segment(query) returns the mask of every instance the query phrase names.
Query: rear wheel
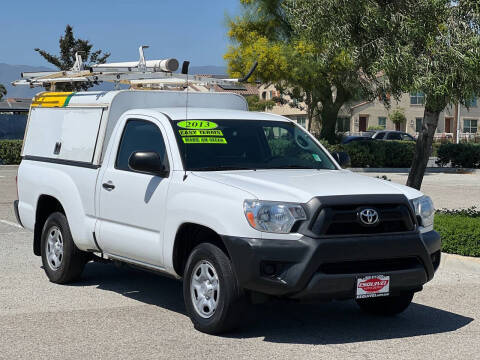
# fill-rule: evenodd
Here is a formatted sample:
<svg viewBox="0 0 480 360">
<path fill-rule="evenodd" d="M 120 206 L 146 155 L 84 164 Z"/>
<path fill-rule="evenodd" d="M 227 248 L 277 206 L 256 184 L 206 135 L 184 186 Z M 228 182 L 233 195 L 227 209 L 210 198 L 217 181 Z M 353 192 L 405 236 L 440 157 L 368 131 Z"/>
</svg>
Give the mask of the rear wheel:
<svg viewBox="0 0 480 360">
<path fill-rule="evenodd" d="M 185 268 L 183 287 L 184 299 L 188 315 L 197 330 L 211 334 L 217 334 L 231 330 L 239 325 L 246 305 L 245 297 L 235 276 L 231 262 L 224 252 L 213 244 L 204 243 L 197 246 L 190 255 Z"/>
<path fill-rule="evenodd" d="M 385 316 L 392 316 L 400 313 L 407 309 L 412 301 L 414 294 L 413 292 L 409 292 L 398 296 L 381 297 L 358 299 L 356 301 L 360 308 L 364 311 L 371 314 Z"/>
<path fill-rule="evenodd" d="M 43 228 L 41 242 L 41 254 L 43 267 L 50 281 L 56 283 L 63 284 L 71 282 L 79 278 L 88 259 L 87 254 L 79 250 L 74 243 L 70 231 L 67 220 L 64 214 L 56 212 L 48 216 Z"/>
</svg>

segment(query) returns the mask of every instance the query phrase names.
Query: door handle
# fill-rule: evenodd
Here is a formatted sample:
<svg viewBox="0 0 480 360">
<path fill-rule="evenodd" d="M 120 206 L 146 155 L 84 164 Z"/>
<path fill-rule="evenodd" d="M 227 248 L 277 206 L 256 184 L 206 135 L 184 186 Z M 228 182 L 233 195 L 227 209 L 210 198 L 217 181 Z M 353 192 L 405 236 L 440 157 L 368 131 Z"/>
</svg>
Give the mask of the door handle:
<svg viewBox="0 0 480 360">
<path fill-rule="evenodd" d="M 110 191 L 114 189 L 115 187 L 115 185 L 110 181 L 107 182 L 102 184 L 102 187 L 107 190 Z"/>
</svg>

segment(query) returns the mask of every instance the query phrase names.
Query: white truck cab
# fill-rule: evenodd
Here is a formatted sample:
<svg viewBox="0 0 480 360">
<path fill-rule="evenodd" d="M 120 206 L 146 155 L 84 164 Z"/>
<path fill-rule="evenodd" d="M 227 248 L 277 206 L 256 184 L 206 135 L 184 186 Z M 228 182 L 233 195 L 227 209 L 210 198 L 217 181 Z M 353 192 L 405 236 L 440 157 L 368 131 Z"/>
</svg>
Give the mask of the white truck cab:
<svg viewBox="0 0 480 360">
<path fill-rule="evenodd" d="M 297 299 L 355 299 L 362 309 L 372 313 L 391 315 L 401 312 L 410 304 L 414 293 L 433 277 L 440 261 L 440 237 L 433 229 L 433 204 L 428 197 L 413 189 L 386 181 L 358 175 L 340 167 L 338 154 L 332 155 L 310 134 L 287 118 L 267 113 L 249 112 L 244 98 L 233 94 L 127 90 L 106 92 L 40 93 L 34 100 L 29 116 L 18 174 L 18 199 L 15 209 L 19 223 L 33 232 L 33 253 L 42 257 L 45 272 L 52 282 L 63 284 L 77 280 L 87 262 L 109 259 L 160 272 L 183 280 L 186 309 L 196 328 L 207 333 L 217 333 L 231 329 L 239 324 L 249 300 L 267 296 Z"/>
</svg>

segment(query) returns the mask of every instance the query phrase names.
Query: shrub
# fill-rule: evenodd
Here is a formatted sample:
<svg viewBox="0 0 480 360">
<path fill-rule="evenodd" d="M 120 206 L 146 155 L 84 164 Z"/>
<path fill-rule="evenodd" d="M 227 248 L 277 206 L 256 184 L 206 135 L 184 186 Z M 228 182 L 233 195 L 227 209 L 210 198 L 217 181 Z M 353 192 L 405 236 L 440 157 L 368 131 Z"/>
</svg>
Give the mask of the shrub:
<svg viewBox="0 0 480 360">
<path fill-rule="evenodd" d="M 457 144 L 449 143 L 446 144 L 441 144 L 438 149 L 437 152 L 438 159 L 436 163 L 441 166 L 447 166 L 450 162 L 452 167 L 476 168 L 480 168 L 480 144 L 464 143 Z"/>
<path fill-rule="evenodd" d="M 415 150 L 415 143 L 410 141 L 363 141 L 361 142 L 354 142 L 342 145 L 330 145 L 324 142 L 321 143 L 331 152 L 337 151 L 343 151 L 348 153 L 351 159 L 351 167 L 383 167 L 406 168 L 410 167 Z"/>
<path fill-rule="evenodd" d="M 471 256 L 480 257 L 480 211 L 474 208 L 463 210 L 456 210 L 452 211 L 444 210 L 437 211 L 435 218 L 435 230 L 439 232 L 442 238 L 442 251 L 467 256 Z"/>
<path fill-rule="evenodd" d="M 385 155 L 385 162 L 382 167 L 405 168 L 409 168 L 411 165 L 415 151 L 415 142 L 409 141 L 384 141 L 384 146 L 377 151 L 383 151 Z"/>
<path fill-rule="evenodd" d="M 437 141 L 432 144 L 432 149 L 431 156 L 437 157 L 438 155 L 438 149 L 445 143 L 443 142 L 439 142 Z"/>
<path fill-rule="evenodd" d="M 0 140 L 0 164 L 8 165 L 9 164 L 20 164 L 21 158 L 22 140 Z"/>
<path fill-rule="evenodd" d="M 351 159 L 351 167 L 381 167 L 385 160 L 385 153 L 378 151 L 379 147 L 377 146 L 376 141 L 366 141 L 364 142 L 355 142 L 344 145 L 344 149 L 349 155 Z"/>
</svg>

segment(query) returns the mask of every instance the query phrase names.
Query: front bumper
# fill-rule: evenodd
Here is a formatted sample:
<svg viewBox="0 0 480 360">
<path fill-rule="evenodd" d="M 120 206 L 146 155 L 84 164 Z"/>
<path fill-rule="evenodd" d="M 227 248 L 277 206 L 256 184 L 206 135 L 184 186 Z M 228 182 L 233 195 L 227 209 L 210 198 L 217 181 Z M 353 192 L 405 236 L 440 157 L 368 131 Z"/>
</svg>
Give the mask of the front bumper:
<svg viewBox="0 0 480 360">
<path fill-rule="evenodd" d="M 440 261 L 440 235 L 434 231 L 422 234 L 416 231 L 412 232 L 371 236 L 343 236 L 319 238 L 303 237 L 297 241 L 244 238 L 223 236 L 224 242 L 231 257 L 239 283 L 244 289 L 275 296 L 304 299 L 309 298 L 338 299 L 355 298 L 356 280 L 359 276 L 373 275 L 390 275 L 390 294 L 394 295 L 408 291 L 419 291 L 425 283 L 432 279 Z"/>
</svg>

